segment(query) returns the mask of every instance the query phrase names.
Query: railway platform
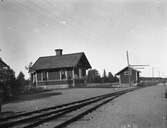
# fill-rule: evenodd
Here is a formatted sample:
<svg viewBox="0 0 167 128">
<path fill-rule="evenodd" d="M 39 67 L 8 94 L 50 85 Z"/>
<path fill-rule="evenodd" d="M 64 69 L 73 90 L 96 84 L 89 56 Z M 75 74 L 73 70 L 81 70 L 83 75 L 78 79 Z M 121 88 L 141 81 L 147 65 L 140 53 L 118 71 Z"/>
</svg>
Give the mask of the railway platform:
<svg viewBox="0 0 167 128">
<path fill-rule="evenodd" d="M 167 87 L 167 85 L 160 84 L 156 86 L 152 86 L 133 91 L 124 95 L 121 96 L 107 104 L 101 107 L 92 113 L 86 116 L 81 120 L 67 127 L 70 128 L 77 128 L 75 127 L 84 128 L 167 128 L 167 98 L 165 98 L 165 90 Z"/>
</svg>

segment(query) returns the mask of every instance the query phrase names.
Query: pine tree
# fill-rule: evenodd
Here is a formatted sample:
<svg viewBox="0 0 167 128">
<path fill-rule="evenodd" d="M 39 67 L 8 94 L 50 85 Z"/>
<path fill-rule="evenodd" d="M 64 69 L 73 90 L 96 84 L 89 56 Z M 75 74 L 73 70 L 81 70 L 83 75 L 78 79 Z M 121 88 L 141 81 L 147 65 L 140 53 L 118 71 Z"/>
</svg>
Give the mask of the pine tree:
<svg viewBox="0 0 167 128">
<path fill-rule="evenodd" d="M 100 82 L 100 75 L 98 71 L 99 70 L 93 69 L 91 70 L 89 70 L 88 73 L 87 82 L 90 83 L 95 83 Z"/>
<path fill-rule="evenodd" d="M 104 83 L 108 82 L 106 73 L 105 68 L 103 72 L 102 82 Z"/>
<path fill-rule="evenodd" d="M 114 77 L 112 73 L 110 71 L 108 74 L 108 81 L 110 82 L 114 82 Z"/>
</svg>

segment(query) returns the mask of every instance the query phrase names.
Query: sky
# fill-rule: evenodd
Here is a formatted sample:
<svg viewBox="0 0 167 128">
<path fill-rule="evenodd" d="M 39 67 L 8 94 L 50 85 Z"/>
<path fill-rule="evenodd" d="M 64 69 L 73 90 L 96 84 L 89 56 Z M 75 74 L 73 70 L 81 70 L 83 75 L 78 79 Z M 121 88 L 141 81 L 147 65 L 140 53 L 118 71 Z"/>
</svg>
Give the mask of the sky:
<svg viewBox="0 0 167 128">
<path fill-rule="evenodd" d="M 21 70 L 28 78 L 28 73 L 24 66 L 28 65 L 31 62 L 35 63 L 38 57 L 55 55 L 54 50 L 58 48 L 63 49 L 63 54 L 79 52 L 85 52 L 86 55 L 93 69 L 97 69 L 102 74 L 104 69 L 108 72 L 116 73 L 126 66 L 127 66 L 126 53 L 127 49 L 129 53 L 130 64 L 135 65 L 150 65 L 138 70 L 141 70 L 141 76 L 156 76 L 167 77 L 167 61 L 166 57 L 167 53 L 167 4 L 166 0 L 90 0 L 1 0 L 0 5 L 0 50 L 1 48 L 0 57 L 16 72 L 16 76 Z"/>
</svg>

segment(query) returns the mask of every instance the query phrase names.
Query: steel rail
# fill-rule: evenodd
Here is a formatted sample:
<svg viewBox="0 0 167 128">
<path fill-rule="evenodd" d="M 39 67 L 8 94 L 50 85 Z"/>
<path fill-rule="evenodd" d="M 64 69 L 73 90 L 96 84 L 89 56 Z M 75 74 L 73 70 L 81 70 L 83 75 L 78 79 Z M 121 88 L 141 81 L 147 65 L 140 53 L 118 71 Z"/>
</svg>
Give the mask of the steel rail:
<svg viewBox="0 0 167 128">
<path fill-rule="evenodd" d="M 71 107 L 66 110 L 61 112 L 62 113 L 55 113 L 55 116 L 54 114 L 48 117 L 43 118 L 38 121 L 28 125 L 23 128 L 31 128 L 36 127 L 40 125 L 49 121 L 57 119 L 68 113 L 70 113 L 84 107 L 93 103 L 95 103 L 110 97 L 117 97 L 130 91 L 132 90 L 123 90 L 125 91 L 120 91 L 115 93 L 107 94 L 106 96 L 96 99 L 92 101 L 88 101 L 88 102 L 77 105 L 75 105 Z M 65 125 L 63 124 L 65 123 L 61 124 L 61 125 Z M 66 121 L 69 122 L 71 121 Z M 98 104 L 97 106 L 99 106 Z M 57 127 L 59 127 L 58 125 Z M 96 109 L 96 106 L 95 107 Z"/>
<path fill-rule="evenodd" d="M 133 91 L 135 89 L 125 90 L 124 90 L 111 93 L 98 96 L 90 98 L 84 99 L 85 100 L 76 101 L 69 103 L 61 105 L 50 107 L 35 111 L 29 112 L 6 118 L 8 120 L 2 120 L 5 121 L 0 123 L 0 127 L 5 128 L 16 126 L 22 124 L 24 124 L 30 122 L 29 124 L 25 126 L 25 128 L 29 128 L 34 127 L 51 120 L 58 118 L 63 115 L 72 111 L 74 111 L 81 108 L 85 106 L 99 101 L 109 97 L 117 95 L 121 95 L 130 91 Z M 9 119 L 16 119 L 14 118 L 18 118 L 18 119 L 19 120 L 15 120 L 9 121 Z M 24 117 L 23 119 L 19 119 L 20 117 L 21 118 Z M 36 115 L 32 116 L 34 115 L 32 114 L 38 114 Z M 27 117 L 27 116 L 31 116 L 32 117 Z"/>
</svg>

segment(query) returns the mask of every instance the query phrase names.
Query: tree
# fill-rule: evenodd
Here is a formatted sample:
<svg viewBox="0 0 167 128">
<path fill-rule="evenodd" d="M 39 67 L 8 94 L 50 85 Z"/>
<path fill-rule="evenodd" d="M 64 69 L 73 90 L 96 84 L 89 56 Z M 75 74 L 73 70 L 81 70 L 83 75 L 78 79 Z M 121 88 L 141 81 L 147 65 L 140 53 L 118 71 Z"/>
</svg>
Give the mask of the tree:
<svg viewBox="0 0 167 128">
<path fill-rule="evenodd" d="M 119 82 L 119 78 L 116 76 L 114 76 L 114 82 Z"/>
<path fill-rule="evenodd" d="M 104 68 L 102 80 L 103 83 L 108 82 L 108 78 L 107 78 L 105 69 Z"/>
<path fill-rule="evenodd" d="M 96 69 L 93 69 L 88 71 L 87 82 L 90 83 L 94 83 L 101 82 L 100 78 L 100 74 L 99 73 Z"/>
<path fill-rule="evenodd" d="M 31 79 L 31 74 L 30 74 L 32 66 L 33 66 L 33 62 L 30 62 L 26 67 L 25 65 L 25 69 L 28 71 L 30 79 Z"/>
<path fill-rule="evenodd" d="M 110 71 L 108 74 L 108 81 L 110 82 L 114 82 L 114 77 L 112 73 Z"/>
<path fill-rule="evenodd" d="M 33 62 L 30 62 L 26 67 L 25 65 L 25 69 L 29 71 L 30 71 L 31 68 L 33 64 Z"/>
<path fill-rule="evenodd" d="M 4 100 L 6 100 L 11 96 L 14 94 L 12 93 L 14 88 L 15 82 L 15 73 L 12 69 L 11 70 L 9 66 L 9 68 L 2 68 L 0 71 L 0 90 L 2 90 L 3 94 L 1 94 L 2 96 L 1 98 Z"/>
<path fill-rule="evenodd" d="M 24 85 L 25 79 L 25 74 L 24 76 L 23 72 L 20 72 L 17 77 L 17 78 L 15 79 L 19 81 L 21 85 Z"/>
<path fill-rule="evenodd" d="M 20 72 L 17 77 L 16 80 L 15 89 L 15 93 L 19 94 L 20 93 L 23 91 L 26 84 L 27 83 L 25 79 L 25 74 L 24 76 L 23 72 Z"/>
</svg>

